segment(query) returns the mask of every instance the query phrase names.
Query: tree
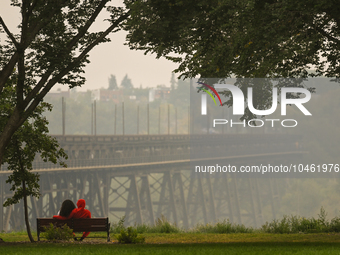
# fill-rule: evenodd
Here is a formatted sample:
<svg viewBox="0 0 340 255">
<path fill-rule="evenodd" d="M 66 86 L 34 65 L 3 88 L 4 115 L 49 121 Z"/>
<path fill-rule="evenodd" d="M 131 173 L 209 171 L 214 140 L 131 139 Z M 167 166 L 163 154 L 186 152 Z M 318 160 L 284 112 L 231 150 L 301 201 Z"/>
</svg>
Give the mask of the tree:
<svg viewBox="0 0 340 255">
<path fill-rule="evenodd" d="M 25 222 L 28 235 L 31 242 L 34 242 L 30 229 L 28 213 L 27 197 L 31 196 L 39 198 L 39 174 L 30 172 L 32 169 L 32 163 L 38 153 L 45 162 L 48 161 L 55 163 L 59 162 L 63 166 L 67 166 L 60 160 L 67 157 L 64 150 L 60 148 L 56 139 L 47 135 L 48 131 L 48 122 L 42 114 L 46 110 L 52 110 L 52 105 L 42 102 L 33 112 L 29 118 L 22 124 L 12 136 L 4 154 L 4 161 L 8 163 L 8 169 L 13 171 L 5 182 L 11 184 L 11 189 L 14 193 L 13 197 L 7 199 L 3 206 L 9 206 L 13 204 L 19 203 L 22 198 L 24 201 L 24 206 Z M 3 96 L 0 101 L 0 123 L 5 123 L 5 119 L 9 117 L 15 104 L 15 87 L 7 83 L 3 90 Z"/>
<path fill-rule="evenodd" d="M 291 0 L 280 1 L 264 0 L 248 0 L 234 1 L 230 0 L 194 1 L 169 0 L 169 1 L 153 0 L 155 1 L 127 1 L 131 12 L 131 17 L 128 21 L 125 28 L 129 33 L 127 38 L 130 48 L 142 50 L 146 53 L 155 53 L 159 57 L 164 57 L 180 64 L 176 71 L 187 77 L 229 77 L 233 75 L 240 77 L 307 77 L 311 69 L 315 69 L 315 75 L 324 75 L 330 77 L 340 77 L 340 42 L 339 15 L 340 7 L 336 1 L 316 0 L 303 0 L 298 2 Z"/>
<path fill-rule="evenodd" d="M 114 90 L 118 89 L 118 84 L 117 86 L 116 78 L 115 76 L 111 74 L 108 80 L 109 82 L 109 87 L 108 89 L 110 90 Z"/>
<path fill-rule="evenodd" d="M 340 8 L 336 1 L 316 0 L 303 0 L 298 2 L 291 0 L 280 1 L 266 0 L 242 0 L 238 1 L 226 0 L 188 0 L 184 1 L 174 0 L 124 0 L 125 7 L 106 6 L 109 0 L 96 0 L 92 1 L 78 0 L 20 0 L 11 0 L 12 5 L 19 7 L 21 13 L 20 34 L 14 35 L 0 16 L 0 27 L 9 39 L 0 45 L 0 97 L 3 96 L 3 88 L 16 66 L 18 77 L 16 88 L 16 105 L 0 134 L 0 162 L 3 162 L 3 154 L 13 134 L 26 120 L 53 86 L 58 83 L 73 87 L 82 85 L 85 81 L 81 74 L 88 61 L 88 55 L 96 45 L 109 41 L 106 36 L 123 28 L 128 31 L 127 41 L 130 48 L 142 50 L 146 53 L 154 53 L 159 57 L 164 57 L 179 64 L 175 71 L 186 77 L 219 77 L 224 78 L 233 75 L 240 77 L 306 77 L 310 68 L 316 69 L 316 74 L 339 78 L 340 64 L 338 13 Z M 106 8 L 110 13 L 107 28 L 99 32 L 89 32 L 100 14 Z M 23 90 L 28 86 L 25 82 L 27 77 L 32 77 L 35 82 L 30 85 L 30 92 L 24 97 Z"/>
<path fill-rule="evenodd" d="M 109 0 L 96 0 L 92 1 L 76 0 L 48 0 L 44 1 L 38 0 L 11 0 L 11 4 L 19 8 L 21 15 L 20 30 L 19 34 L 13 34 L 8 28 L 4 20 L 0 16 L 0 32 L 6 33 L 8 40 L 0 43 L 0 97 L 5 98 L 5 85 L 9 80 L 15 68 L 18 75 L 16 86 L 15 103 L 8 118 L 4 122 L 0 134 L 0 163 L 4 162 L 5 149 L 9 144 L 13 135 L 25 122 L 32 114 L 52 87 L 58 83 L 67 85 L 72 88 L 83 84 L 85 80 L 81 75 L 84 67 L 88 62 L 88 54 L 98 44 L 109 41 L 107 35 L 120 29 L 122 24 L 130 15 L 127 9 L 123 7 L 106 6 Z M 107 28 L 98 32 L 90 32 L 99 14 L 106 9 L 110 12 Z M 31 81 L 29 85 L 26 81 L 28 77 Z"/>
<path fill-rule="evenodd" d="M 132 89 L 133 87 L 133 85 L 130 78 L 129 79 L 127 74 L 126 74 L 123 79 L 121 83 L 121 87 L 123 87 L 125 89 Z"/>
<path fill-rule="evenodd" d="M 172 0 L 166 1 L 155 0 L 151 1 L 130 1 L 128 5 L 132 16 L 127 22 L 125 28 L 129 33 L 127 37 L 129 48 L 157 54 L 157 58 L 164 57 L 180 65 L 174 72 L 181 73 L 180 77 L 223 78 L 234 76 L 241 78 L 267 78 L 280 77 L 287 78 L 292 77 L 305 78 L 309 76 L 315 76 L 340 77 L 340 30 L 338 24 L 338 12 L 340 8 L 336 1 L 316 0 L 303 0 L 298 2 L 290 0 L 281 1 L 263 0 L 246 0 L 234 1 L 230 0 L 194 1 L 186 1 Z M 246 91 L 247 87 L 256 85 L 258 90 L 256 94 L 271 95 L 272 84 L 268 81 L 260 86 L 253 79 L 248 82 L 240 81 L 236 83 L 242 91 Z M 256 103 L 257 109 L 266 109 L 270 108 L 271 97 L 261 96 Z M 294 81 L 284 78 L 277 87 L 283 87 L 287 86 L 304 87 L 300 80 Z M 247 119 L 255 117 L 247 108 L 241 119 Z M 232 105 L 232 96 L 223 104 Z M 230 92 L 226 91 L 223 95 L 230 96 Z M 292 93 L 287 97 L 295 97 Z"/>
</svg>

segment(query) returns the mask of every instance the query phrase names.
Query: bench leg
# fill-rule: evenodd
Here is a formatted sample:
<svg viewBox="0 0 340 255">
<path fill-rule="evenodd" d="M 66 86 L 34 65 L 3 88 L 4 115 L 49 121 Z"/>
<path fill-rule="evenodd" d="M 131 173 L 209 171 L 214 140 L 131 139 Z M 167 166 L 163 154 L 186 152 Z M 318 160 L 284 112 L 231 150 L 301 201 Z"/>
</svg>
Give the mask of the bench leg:
<svg viewBox="0 0 340 255">
<path fill-rule="evenodd" d="M 107 232 L 107 242 L 110 242 L 110 223 L 108 221 L 108 217 L 107 220 L 107 227 L 108 225 Z"/>
</svg>

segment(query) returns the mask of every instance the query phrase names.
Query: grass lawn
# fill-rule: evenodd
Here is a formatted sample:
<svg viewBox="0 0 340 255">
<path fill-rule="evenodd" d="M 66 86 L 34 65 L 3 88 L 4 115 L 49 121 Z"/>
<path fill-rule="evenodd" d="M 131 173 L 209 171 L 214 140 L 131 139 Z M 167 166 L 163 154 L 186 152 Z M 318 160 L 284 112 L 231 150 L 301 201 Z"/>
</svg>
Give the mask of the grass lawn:
<svg viewBox="0 0 340 255">
<path fill-rule="evenodd" d="M 97 239 L 86 239 L 82 242 L 49 243 L 45 242 L 28 243 L 27 235 L 24 233 L 9 233 L 11 234 L 0 233 L 0 236 L 6 243 L 0 243 L 0 254 L 20 254 L 31 255 L 46 254 L 50 255 L 59 254 L 63 255 L 88 254 L 145 254 L 149 255 L 158 254 L 340 254 L 340 234 L 336 233 L 308 234 L 265 234 L 261 233 L 243 234 L 193 234 L 189 233 L 169 234 L 145 234 L 146 240 L 146 244 L 118 244 L 116 240 L 107 244 L 105 238 Z"/>
</svg>

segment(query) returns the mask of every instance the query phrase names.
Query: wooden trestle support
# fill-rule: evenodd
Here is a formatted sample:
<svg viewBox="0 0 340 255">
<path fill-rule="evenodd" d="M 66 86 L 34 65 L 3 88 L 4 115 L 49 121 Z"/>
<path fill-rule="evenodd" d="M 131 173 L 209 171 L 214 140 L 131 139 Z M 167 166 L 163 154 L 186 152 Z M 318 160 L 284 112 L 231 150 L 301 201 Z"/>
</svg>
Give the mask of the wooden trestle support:
<svg viewBox="0 0 340 255">
<path fill-rule="evenodd" d="M 58 136 L 61 146 L 69 153 L 68 169 L 54 169 L 37 161 L 34 167 L 40 175 L 41 198 L 37 199 L 29 198 L 29 217 L 34 230 L 37 217 L 51 217 L 57 213 L 64 199 L 70 198 L 75 202 L 81 198 L 86 199 L 87 207 L 94 217 L 109 217 L 112 222 L 116 222 L 124 216 L 126 225 L 146 223 L 153 224 L 163 217 L 181 227 L 192 227 L 199 223 L 212 223 L 226 219 L 233 223 L 238 223 L 259 227 L 263 222 L 276 217 L 280 199 L 276 182 L 280 182 L 281 191 L 286 189 L 284 180 L 264 178 L 236 178 L 228 174 L 218 175 L 207 175 L 202 178 L 190 176 L 190 149 L 201 150 L 208 157 L 232 156 L 242 152 L 243 158 L 235 157 L 235 165 L 258 153 L 265 162 L 270 162 L 276 158 L 281 158 L 281 152 L 288 156 L 287 152 L 294 156 L 300 156 L 296 151 L 297 138 L 293 136 L 289 139 L 276 135 L 240 135 L 200 135 L 196 136 L 180 135 L 80 136 Z M 5 208 L 0 206 L 0 231 L 24 229 L 23 203 Z M 5 183 L 9 173 L 4 167 L 0 172 L 0 205 L 11 195 L 10 185 Z M 221 155 L 215 155 L 215 151 L 222 151 Z M 206 154 L 207 151 L 214 151 L 213 155 Z M 212 150 L 212 146 L 217 150 Z"/>
<path fill-rule="evenodd" d="M 279 200 L 276 189 L 275 179 L 221 178 L 195 178 L 191 177 L 188 170 L 167 169 L 162 171 L 150 171 L 146 173 L 138 174 L 116 175 L 107 171 L 80 171 L 57 173 L 41 173 L 41 195 L 40 199 L 29 198 L 29 215 L 32 227 L 35 228 L 35 218 L 40 217 L 51 217 L 57 213 L 63 200 L 68 198 L 76 202 L 80 198 L 84 198 L 87 203 L 86 207 L 91 211 L 93 217 L 109 217 L 112 222 L 116 222 L 125 215 L 125 225 L 142 224 L 153 224 L 158 220 L 165 219 L 182 227 L 191 227 L 199 223 L 212 223 L 226 219 L 233 223 L 240 223 L 250 226 L 259 227 L 263 222 L 263 207 L 271 209 L 271 217 L 275 218 Z M 24 229 L 24 223 L 23 202 L 0 210 L 0 230 L 4 231 Z M 2 204 L 11 194 L 4 192 L 10 188 L 5 182 L 6 177 L 1 175 L 0 200 Z"/>
</svg>

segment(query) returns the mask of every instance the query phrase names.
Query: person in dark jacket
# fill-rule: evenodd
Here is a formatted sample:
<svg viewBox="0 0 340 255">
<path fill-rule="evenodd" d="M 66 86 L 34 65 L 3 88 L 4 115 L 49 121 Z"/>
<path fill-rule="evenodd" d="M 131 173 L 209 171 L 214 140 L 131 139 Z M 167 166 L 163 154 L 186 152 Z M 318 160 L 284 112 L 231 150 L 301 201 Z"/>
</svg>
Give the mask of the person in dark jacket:
<svg viewBox="0 0 340 255">
<path fill-rule="evenodd" d="M 69 199 L 65 199 L 67 200 L 64 200 L 62 204 L 59 212 L 58 215 L 63 217 L 67 218 L 76 207 L 74 203 Z"/>
</svg>

